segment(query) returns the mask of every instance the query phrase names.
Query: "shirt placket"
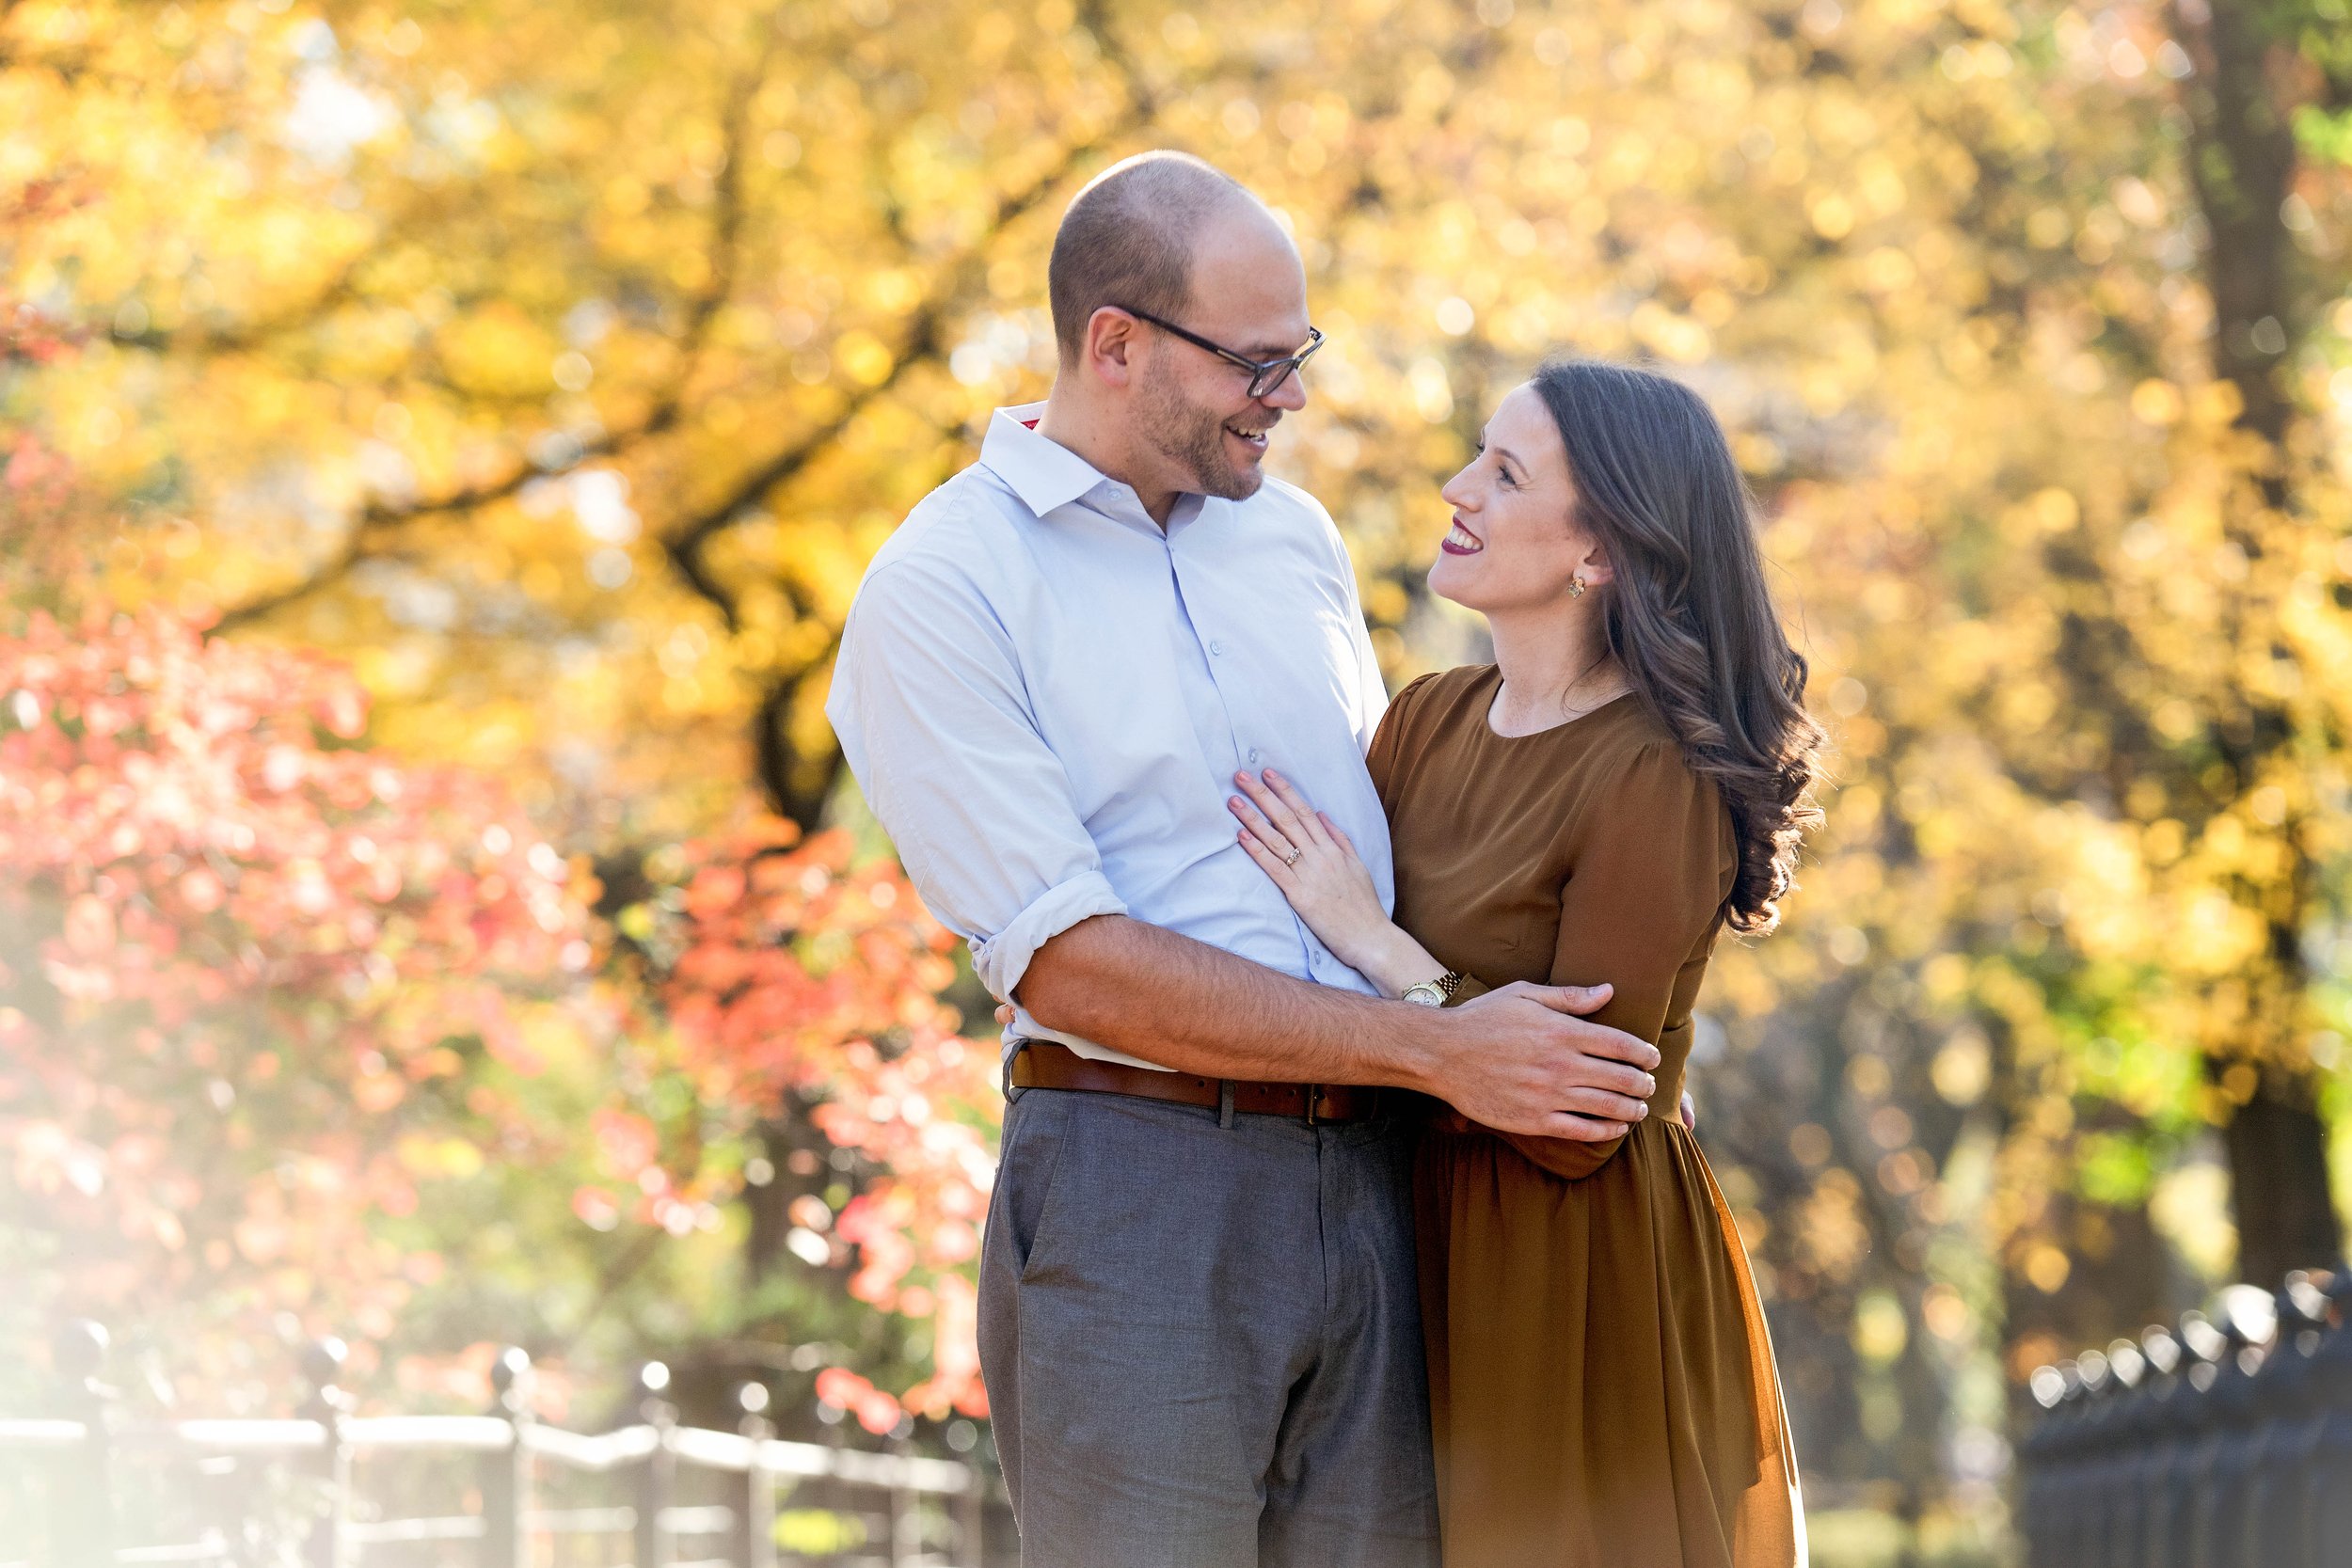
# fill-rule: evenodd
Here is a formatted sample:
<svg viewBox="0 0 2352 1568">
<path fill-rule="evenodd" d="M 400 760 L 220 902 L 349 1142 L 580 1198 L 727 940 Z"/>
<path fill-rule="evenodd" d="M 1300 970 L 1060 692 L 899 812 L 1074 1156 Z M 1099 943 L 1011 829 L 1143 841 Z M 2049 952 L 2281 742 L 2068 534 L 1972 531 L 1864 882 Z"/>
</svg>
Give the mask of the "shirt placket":
<svg viewBox="0 0 2352 1568">
<path fill-rule="evenodd" d="M 1211 678 L 1223 705 L 1239 766 L 1258 770 L 1270 764 L 1275 747 L 1254 697 L 1253 682 L 1267 679 L 1269 672 L 1250 670 L 1247 646 L 1231 626 L 1227 603 L 1210 592 L 1198 592 L 1190 581 L 1184 552 L 1178 546 L 1181 534 L 1172 531 L 1168 539 L 1171 571 L 1181 608 L 1204 655 Z M 1308 974 L 1320 980 L 1329 980 L 1341 966 L 1294 911 L 1293 926 Z"/>
<path fill-rule="evenodd" d="M 1250 673 L 1243 667 L 1242 650 L 1223 622 L 1223 605 L 1207 585 L 1199 583 L 1181 546 L 1184 531 L 1172 528 L 1167 540 L 1170 572 L 1180 610 L 1199 649 L 1219 699 L 1237 767 L 1264 767 L 1267 738 L 1260 735 L 1256 704 L 1250 700 Z"/>
</svg>

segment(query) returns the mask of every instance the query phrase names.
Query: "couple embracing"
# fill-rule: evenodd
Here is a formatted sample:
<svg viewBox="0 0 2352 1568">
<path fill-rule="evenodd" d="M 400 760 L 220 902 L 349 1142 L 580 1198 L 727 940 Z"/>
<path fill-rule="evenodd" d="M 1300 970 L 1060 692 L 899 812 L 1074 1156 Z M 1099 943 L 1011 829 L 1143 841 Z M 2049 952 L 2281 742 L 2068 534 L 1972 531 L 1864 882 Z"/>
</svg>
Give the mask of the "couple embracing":
<svg viewBox="0 0 2352 1568">
<path fill-rule="evenodd" d="M 969 942 L 977 975 L 1004 1002 L 1008 1115 L 981 1263 L 980 1346 L 995 1433 L 1029 1568 L 1445 1567 L 1777 1568 L 1804 1560 L 1796 1474 L 1764 1317 L 1730 1212 L 1679 1110 L 1696 993 L 1720 932 L 1768 930 L 1788 880 L 1820 736 L 1766 585 L 1742 483 L 1713 416 L 1687 388 L 1647 372 L 1584 362 L 1548 366 L 1492 410 L 1478 456 L 1443 488 L 1454 517 L 1429 584 L 1489 621 L 1497 662 L 1422 677 L 1389 700 L 1365 631 L 1348 557 L 1324 508 L 1260 467 L 1316 344 L 1299 257 L 1267 209 L 1207 164 L 1163 152 L 1119 164 L 1078 195 L 1055 239 L 1048 279 L 1060 366 L 1048 402 L 995 414 L 977 462 L 927 498 L 877 556 L 850 612 L 828 710 L 854 772 L 931 910 Z"/>
</svg>

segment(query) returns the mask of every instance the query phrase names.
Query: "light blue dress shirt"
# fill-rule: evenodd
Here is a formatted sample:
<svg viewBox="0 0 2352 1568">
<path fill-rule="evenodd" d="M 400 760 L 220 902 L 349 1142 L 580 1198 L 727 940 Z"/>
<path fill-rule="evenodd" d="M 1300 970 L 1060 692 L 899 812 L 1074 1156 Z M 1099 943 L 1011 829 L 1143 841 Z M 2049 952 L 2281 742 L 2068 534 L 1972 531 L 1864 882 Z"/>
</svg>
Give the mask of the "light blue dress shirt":
<svg viewBox="0 0 2352 1568">
<path fill-rule="evenodd" d="M 873 560 L 849 615 L 826 709 L 850 766 L 931 911 L 970 943 L 977 975 L 998 998 L 1011 997 L 1035 952 L 1051 938 L 1089 916 L 1117 912 L 1171 929 L 1294 976 L 1368 993 L 1375 988 L 1324 947 L 1240 847 L 1227 805 L 1236 769 L 1276 767 L 1352 837 L 1389 906 L 1393 895 L 1387 820 L 1362 760 L 1386 703 L 1349 561 L 1327 511 L 1304 492 L 1271 477 L 1246 501 L 1182 496 L 1163 532 L 1132 490 L 1034 430 L 1039 404 L 995 412 L 978 461 L 927 496 Z M 1092 1057 L 1136 1059 L 1041 1025 L 1022 1009 L 1005 1038 L 1057 1039 Z"/>
</svg>

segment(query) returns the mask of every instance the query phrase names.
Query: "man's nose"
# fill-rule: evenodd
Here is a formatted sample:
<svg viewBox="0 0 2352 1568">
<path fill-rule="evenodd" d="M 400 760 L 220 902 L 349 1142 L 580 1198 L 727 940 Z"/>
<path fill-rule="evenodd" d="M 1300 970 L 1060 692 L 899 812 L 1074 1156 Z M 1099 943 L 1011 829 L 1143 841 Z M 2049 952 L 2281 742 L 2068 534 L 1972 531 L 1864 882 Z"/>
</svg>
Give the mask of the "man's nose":
<svg viewBox="0 0 2352 1568">
<path fill-rule="evenodd" d="M 1268 407 L 1288 410 L 1296 410 L 1304 407 L 1307 402 L 1303 370 L 1287 375 L 1280 385 L 1265 393 L 1259 401 Z"/>
</svg>

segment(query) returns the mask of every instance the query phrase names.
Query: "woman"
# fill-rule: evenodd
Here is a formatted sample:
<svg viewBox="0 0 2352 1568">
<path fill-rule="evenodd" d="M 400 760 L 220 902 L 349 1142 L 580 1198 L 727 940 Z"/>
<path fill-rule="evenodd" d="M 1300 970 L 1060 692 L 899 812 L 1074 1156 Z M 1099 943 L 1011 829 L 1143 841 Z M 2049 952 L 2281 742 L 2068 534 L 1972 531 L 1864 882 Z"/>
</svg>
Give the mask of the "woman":
<svg viewBox="0 0 2352 1568">
<path fill-rule="evenodd" d="M 1326 944 L 1393 997 L 1436 979 L 1454 1001 L 1513 981 L 1613 986 L 1600 1021 L 1655 1041 L 1662 1055 L 1650 1114 L 1616 1141 L 1596 1144 L 1495 1133 L 1450 1113 L 1434 1122 L 1417 1166 L 1424 1314 L 1447 1568 L 1571 1564 L 1595 1568 L 1779 1568 L 1805 1555 L 1795 1473 L 1765 1322 L 1731 1215 L 1694 1141 L 1676 1116 L 1699 985 L 1719 931 L 1769 931 L 1804 825 L 1820 732 L 1801 706 L 1806 665 L 1785 640 L 1766 585 L 1740 479 L 1712 414 L 1678 383 L 1631 369 L 1575 362 L 1550 366 L 1502 399 L 1475 459 L 1442 492 L 1456 510 L 1429 586 L 1488 618 L 1497 663 L 1417 679 L 1390 707 L 1367 759 L 1393 827 L 1395 921 L 1344 836 L 1279 775 L 1241 776 L 1240 841 Z"/>
</svg>

